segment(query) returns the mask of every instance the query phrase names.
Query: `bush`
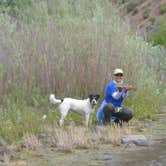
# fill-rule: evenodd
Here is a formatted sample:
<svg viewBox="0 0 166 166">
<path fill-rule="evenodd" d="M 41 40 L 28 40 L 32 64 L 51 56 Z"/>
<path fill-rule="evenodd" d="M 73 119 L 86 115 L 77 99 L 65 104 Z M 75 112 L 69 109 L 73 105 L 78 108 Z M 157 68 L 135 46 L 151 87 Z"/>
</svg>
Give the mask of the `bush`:
<svg viewBox="0 0 166 166">
<path fill-rule="evenodd" d="M 12 16 L 14 17 L 18 17 L 19 15 L 23 14 L 25 9 L 29 7 L 31 7 L 32 3 L 32 0 L 3 0 L 0 2 L 0 6 L 2 10 L 0 12 L 6 12 Z"/>
<path fill-rule="evenodd" d="M 129 0 L 129 1 L 126 7 L 127 13 L 132 12 L 132 14 L 136 14 L 138 11 L 137 6 L 145 1 L 143 0 Z"/>
<path fill-rule="evenodd" d="M 165 14 L 166 12 L 166 5 L 160 5 L 159 10 L 160 14 Z"/>
<path fill-rule="evenodd" d="M 148 32 L 152 31 L 154 27 L 152 25 L 148 25 L 146 28 L 147 33 Z"/>
<path fill-rule="evenodd" d="M 148 20 L 150 21 L 153 26 L 156 20 L 155 17 L 152 17 Z"/>
<path fill-rule="evenodd" d="M 134 15 L 138 13 L 138 8 L 134 8 L 132 12 L 132 15 Z"/>
<path fill-rule="evenodd" d="M 137 3 L 131 2 L 127 5 L 126 10 L 127 8 L 127 13 L 134 11 L 136 9 Z"/>
<path fill-rule="evenodd" d="M 160 24 L 159 28 L 158 32 L 157 32 L 150 36 L 148 40 L 154 44 L 152 45 L 161 45 L 166 46 L 166 36 L 165 38 L 166 34 L 166 21 L 164 21 Z"/>
<path fill-rule="evenodd" d="M 150 12 L 147 8 L 143 13 L 143 19 L 147 19 L 149 16 Z"/>
</svg>

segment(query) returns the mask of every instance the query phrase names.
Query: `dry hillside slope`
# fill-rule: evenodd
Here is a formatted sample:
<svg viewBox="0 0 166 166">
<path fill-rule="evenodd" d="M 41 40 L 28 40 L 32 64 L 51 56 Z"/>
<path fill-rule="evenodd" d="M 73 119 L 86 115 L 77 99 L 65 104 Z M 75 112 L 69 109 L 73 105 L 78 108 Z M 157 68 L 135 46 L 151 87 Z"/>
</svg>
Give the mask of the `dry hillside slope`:
<svg viewBox="0 0 166 166">
<path fill-rule="evenodd" d="M 114 2 L 121 10 L 121 15 L 128 19 L 129 19 L 130 22 L 133 28 L 133 29 L 138 31 L 143 35 L 148 34 L 148 35 L 153 33 L 157 31 L 160 23 L 163 21 L 166 21 L 166 0 L 120 0 L 122 1 L 115 0 Z"/>
</svg>

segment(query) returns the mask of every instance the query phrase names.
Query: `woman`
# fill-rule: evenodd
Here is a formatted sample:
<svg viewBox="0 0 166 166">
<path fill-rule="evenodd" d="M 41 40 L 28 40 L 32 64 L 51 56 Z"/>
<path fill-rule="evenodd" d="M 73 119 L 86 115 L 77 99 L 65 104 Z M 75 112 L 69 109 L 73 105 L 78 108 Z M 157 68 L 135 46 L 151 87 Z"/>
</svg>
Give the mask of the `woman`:
<svg viewBox="0 0 166 166">
<path fill-rule="evenodd" d="M 128 91 L 132 89 L 131 88 L 127 89 L 124 85 L 126 85 L 123 80 L 123 70 L 118 68 L 113 71 L 114 79 L 107 84 L 105 92 L 105 97 L 97 112 L 97 114 L 96 116 L 99 123 L 100 124 L 110 124 L 111 121 L 122 124 L 122 122 L 127 122 L 132 118 L 134 114 L 132 110 L 130 108 L 126 108 L 122 107 L 122 103 L 124 99 L 128 97 Z"/>
</svg>

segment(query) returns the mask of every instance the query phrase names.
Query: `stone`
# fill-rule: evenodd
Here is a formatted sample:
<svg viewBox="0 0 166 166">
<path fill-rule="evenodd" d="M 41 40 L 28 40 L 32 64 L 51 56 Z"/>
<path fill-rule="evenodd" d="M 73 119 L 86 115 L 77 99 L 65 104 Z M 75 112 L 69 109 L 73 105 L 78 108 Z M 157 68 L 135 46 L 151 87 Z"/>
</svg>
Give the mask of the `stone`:
<svg viewBox="0 0 166 166">
<path fill-rule="evenodd" d="M 42 133 L 38 135 L 38 139 L 41 139 L 46 140 L 52 136 L 50 134 Z"/>
<path fill-rule="evenodd" d="M 123 136 L 121 141 L 122 141 L 123 144 L 131 144 L 132 143 L 138 146 L 148 146 L 149 144 L 147 138 L 143 135 L 127 135 Z"/>
<path fill-rule="evenodd" d="M 10 154 L 10 150 L 6 147 L 0 147 L 0 156 L 10 155 L 8 154 Z"/>
</svg>

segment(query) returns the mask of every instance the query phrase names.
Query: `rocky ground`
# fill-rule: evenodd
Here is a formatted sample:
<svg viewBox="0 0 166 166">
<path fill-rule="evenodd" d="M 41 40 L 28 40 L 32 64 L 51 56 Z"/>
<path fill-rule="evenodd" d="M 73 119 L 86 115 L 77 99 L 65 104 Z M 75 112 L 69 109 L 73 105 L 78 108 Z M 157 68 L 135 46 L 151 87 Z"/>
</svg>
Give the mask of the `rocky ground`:
<svg viewBox="0 0 166 166">
<path fill-rule="evenodd" d="M 160 23 L 162 21 L 166 18 L 166 1 L 164 0 L 134 0 L 136 1 L 130 0 L 115 1 L 115 6 L 121 9 L 121 16 L 126 18 L 130 23 L 133 29 L 140 33 L 142 35 L 149 35 L 157 31 Z"/>
</svg>

